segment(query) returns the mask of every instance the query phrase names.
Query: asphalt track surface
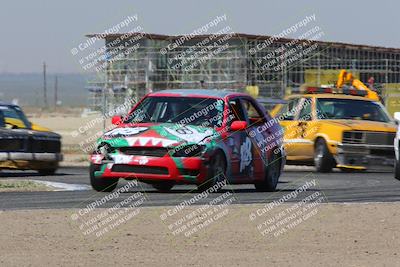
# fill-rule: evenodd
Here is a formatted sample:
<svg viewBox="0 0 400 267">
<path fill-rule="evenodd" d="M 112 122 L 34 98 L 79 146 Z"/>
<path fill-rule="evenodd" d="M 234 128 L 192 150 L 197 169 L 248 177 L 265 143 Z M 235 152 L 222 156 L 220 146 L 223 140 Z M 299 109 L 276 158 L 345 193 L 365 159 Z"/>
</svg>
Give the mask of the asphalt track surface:
<svg viewBox="0 0 400 267">
<path fill-rule="evenodd" d="M 235 197 L 235 204 L 268 203 L 279 200 L 286 196 L 287 202 L 298 201 L 298 199 L 287 197 L 291 193 L 306 183 L 315 179 L 316 185 L 311 187 L 307 191 L 302 193 L 305 196 L 318 192 L 324 196 L 324 201 L 328 203 L 344 203 L 389 202 L 400 201 L 400 181 L 394 179 L 393 173 L 371 172 L 362 172 L 344 173 L 337 170 L 332 173 L 324 174 L 314 172 L 312 168 L 302 168 L 294 169 L 289 169 L 282 174 L 277 192 L 256 192 L 253 185 L 229 185 L 217 193 L 211 193 L 207 197 L 196 201 L 195 204 L 205 204 L 227 192 L 232 193 Z M 85 208 L 90 204 L 105 197 L 109 193 L 101 193 L 89 190 L 69 191 L 17 192 L 0 192 L 0 210 L 29 209 Z M 111 207 L 128 198 L 139 191 L 143 193 L 146 199 L 142 206 L 173 206 L 194 198 L 198 193 L 195 186 L 189 185 L 177 185 L 168 193 L 159 193 L 149 185 L 140 183 L 138 187 L 130 188 L 128 192 L 124 192 L 113 198 L 107 200 L 101 207 Z M 89 185 L 88 168 L 74 168 L 60 168 L 54 176 L 41 176 L 32 171 L 0 171 L 0 180 L 13 178 L 23 180 L 30 179 L 75 184 L 82 184 Z M 126 181 L 120 180 L 119 187 L 126 185 Z"/>
</svg>

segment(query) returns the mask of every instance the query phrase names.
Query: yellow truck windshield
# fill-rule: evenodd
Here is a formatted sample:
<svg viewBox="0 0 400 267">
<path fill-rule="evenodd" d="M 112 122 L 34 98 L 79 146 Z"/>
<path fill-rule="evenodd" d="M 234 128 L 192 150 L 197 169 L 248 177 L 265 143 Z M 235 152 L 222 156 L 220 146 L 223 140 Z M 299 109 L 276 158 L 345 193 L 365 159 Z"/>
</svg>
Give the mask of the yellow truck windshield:
<svg viewBox="0 0 400 267">
<path fill-rule="evenodd" d="M 380 104 L 370 101 L 347 99 L 323 98 L 317 99 L 317 104 L 318 114 L 321 114 L 323 119 L 346 119 L 365 120 L 383 122 L 390 122 L 390 119 Z"/>
</svg>

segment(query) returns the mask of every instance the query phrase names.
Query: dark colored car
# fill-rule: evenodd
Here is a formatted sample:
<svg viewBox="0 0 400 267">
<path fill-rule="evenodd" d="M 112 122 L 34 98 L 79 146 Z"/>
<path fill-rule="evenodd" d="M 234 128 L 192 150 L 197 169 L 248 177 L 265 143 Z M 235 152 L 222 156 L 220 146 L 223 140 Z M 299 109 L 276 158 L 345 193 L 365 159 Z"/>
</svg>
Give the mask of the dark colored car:
<svg viewBox="0 0 400 267">
<path fill-rule="evenodd" d="M 36 170 L 43 175 L 48 175 L 52 174 L 57 170 L 59 162 L 62 160 L 61 147 L 61 136 L 55 133 L 47 131 L 35 131 L 30 127 L 31 123 L 27 119 L 22 111 L 18 106 L 10 104 L 0 103 L 0 169 Z M 21 128 L 15 125 L 22 122 L 25 126 Z M 14 123 L 6 122 L 11 119 Z M 10 114 L 14 115 L 10 119 Z"/>
</svg>

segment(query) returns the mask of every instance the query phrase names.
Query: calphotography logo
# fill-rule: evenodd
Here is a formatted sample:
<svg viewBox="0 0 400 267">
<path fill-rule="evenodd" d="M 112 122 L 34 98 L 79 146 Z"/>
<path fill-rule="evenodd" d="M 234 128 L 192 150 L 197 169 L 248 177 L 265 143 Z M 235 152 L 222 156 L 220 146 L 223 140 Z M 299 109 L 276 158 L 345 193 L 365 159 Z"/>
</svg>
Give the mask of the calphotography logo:
<svg viewBox="0 0 400 267">
<path fill-rule="evenodd" d="M 115 136 L 113 137 L 122 136 L 126 136 L 135 135 L 148 129 L 147 127 L 136 127 L 132 128 L 128 127 L 123 127 L 125 128 L 117 128 L 110 131 L 104 134 L 106 136 Z"/>
<path fill-rule="evenodd" d="M 228 184 L 224 180 L 223 182 L 219 182 L 202 193 L 196 194 L 191 198 L 182 202 L 175 206 L 164 211 L 160 216 L 161 221 L 165 224 L 173 236 L 183 236 L 187 238 L 203 232 L 212 225 L 219 223 L 231 212 L 229 207 L 236 199 L 232 192 L 226 192 L 215 198 L 213 198 L 209 195 L 216 192 Z"/>
<path fill-rule="evenodd" d="M 114 192 L 94 201 L 89 203 L 83 208 L 70 215 L 71 219 L 77 226 L 82 235 L 87 237 L 100 238 L 125 225 L 131 220 L 140 214 L 141 210 L 141 206 L 145 203 L 146 197 L 143 192 L 138 191 L 131 194 L 125 198 L 120 198 L 125 192 L 125 194 L 133 189 L 137 188 L 139 185 L 137 181 L 131 181 Z"/>
<path fill-rule="evenodd" d="M 314 190 L 317 185 L 316 179 L 307 180 L 293 191 L 284 195 L 278 199 L 264 205 L 249 214 L 249 220 L 257 225 L 255 226 L 262 236 L 271 238 L 272 237 L 276 238 L 291 231 L 292 231 L 301 224 L 306 222 L 319 213 L 319 206 L 327 200 L 323 194 L 323 193 Z"/>
<path fill-rule="evenodd" d="M 189 126 L 184 126 L 177 129 L 170 128 L 165 126 L 165 130 L 169 133 L 179 138 L 188 142 L 200 143 L 201 142 L 205 140 L 205 138 L 212 136 L 214 132 L 211 129 L 201 132 L 197 129 Z"/>
</svg>

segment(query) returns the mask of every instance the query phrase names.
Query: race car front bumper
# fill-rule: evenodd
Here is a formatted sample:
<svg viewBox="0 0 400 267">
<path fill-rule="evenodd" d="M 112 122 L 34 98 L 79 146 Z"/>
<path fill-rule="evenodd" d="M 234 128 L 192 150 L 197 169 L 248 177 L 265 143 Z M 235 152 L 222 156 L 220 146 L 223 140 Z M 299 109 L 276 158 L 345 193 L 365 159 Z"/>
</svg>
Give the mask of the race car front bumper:
<svg viewBox="0 0 400 267">
<path fill-rule="evenodd" d="M 181 183 L 198 184 L 204 182 L 207 175 L 207 170 L 209 163 L 206 158 L 198 157 L 158 157 L 136 156 L 132 156 L 126 161 L 101 160 L 99 161 L 95 159 L 96 155 L 92 155 L 91 160 L 95 170 L 94 174 L 96 177 L 107 178 L 113 178 L 136 179 L 149 182 L 156 181 L 173 181 L 177 183 Z"/>
<path fill-rule="evenodd" d="M 390 145 L 379 145 L 357 144 L 338 144 L 337 155 L 334 156 L 337 164 L 337 168 L 345 168 L 363 170 L 367 169 L 370 170 L 393 170 L 394 165 L 395 157 L 394 147 Z"/>
</svg>

